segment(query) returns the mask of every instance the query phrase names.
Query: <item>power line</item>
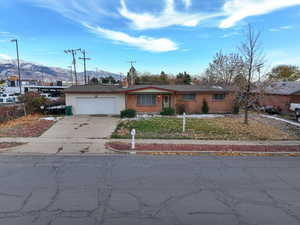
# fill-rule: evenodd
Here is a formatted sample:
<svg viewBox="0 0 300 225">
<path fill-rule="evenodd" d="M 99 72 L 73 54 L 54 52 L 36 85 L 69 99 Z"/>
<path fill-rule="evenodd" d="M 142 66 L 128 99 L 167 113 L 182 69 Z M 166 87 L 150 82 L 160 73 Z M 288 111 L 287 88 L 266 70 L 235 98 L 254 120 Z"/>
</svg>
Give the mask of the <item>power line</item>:
<svg viewBox="0 0 300 225">
<path fill-rule="evenodd" d="M 75 83 L 77 86 L 78 82 L 77 78 L 76 65 L 76 59 L 75 55 L 76 55 L 78 51 L 81 51 L 80 47 L 79 49 L 75 49 L 65 50 L 64 52 L 67 54 L 71 54 L 73 58 L 74 76 L 75 74 Z"/>
<path fill-rule="evenodd" d="M 131 68 L 132 67 L 134 63 L 135 64 L 138 62 L 134 61 L 129 61 L 127 62 L 131 64 Z"/>
<path fill-rule="evenodd" d="M 87 80 L 86 67 L 86 60 L 91 60 L 91 58 L 87 58 L 86 55 L 86 51 L 84 50 L 81 51 L 83 55 L 83 57 L 79 57 L 80 60 L 83 60 L 84 64 L 84 80 L 85 84 L 87 84 Z"/>
</svg>

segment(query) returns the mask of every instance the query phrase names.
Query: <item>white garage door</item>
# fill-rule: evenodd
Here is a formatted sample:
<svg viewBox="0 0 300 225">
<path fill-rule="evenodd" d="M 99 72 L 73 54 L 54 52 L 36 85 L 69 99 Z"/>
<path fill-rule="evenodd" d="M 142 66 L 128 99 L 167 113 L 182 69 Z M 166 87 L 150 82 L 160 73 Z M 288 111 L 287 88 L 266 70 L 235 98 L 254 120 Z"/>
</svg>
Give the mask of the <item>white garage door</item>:
<svg viewBox="0 0 300 225">
<path fill-rule="evenodd" d="M 77 98 L 76 110 L 76 114 L 83 115 L 88 115 L 107 114 L 119 114 L 119 112 L 116 112 L 116 98 L 112 97 L 101 97 L 97 98 Z"/>
</svg>

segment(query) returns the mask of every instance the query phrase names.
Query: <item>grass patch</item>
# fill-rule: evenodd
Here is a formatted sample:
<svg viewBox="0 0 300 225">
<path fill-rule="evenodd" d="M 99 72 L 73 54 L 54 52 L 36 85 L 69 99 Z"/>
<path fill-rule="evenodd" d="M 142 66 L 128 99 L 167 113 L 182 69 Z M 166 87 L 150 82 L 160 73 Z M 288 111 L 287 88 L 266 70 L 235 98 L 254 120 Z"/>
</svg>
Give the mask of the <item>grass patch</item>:
<svg viewBox="0 0 300 225">
<path fill-rule="evenodd" d="M 250 125 L 245 125 L 242 118 L 234 117 L 227 117 L 223 118 L 199 119 L 188 118 L 187 121 L 186 132 L 182 134 L 182 119 L 176 118 L 157 118 L 143 119 L 131 121 L 122 121 L 117 127 L 111 138 L 131 138 L 130 133 L 131 129 L 136 129 L 137 133 L 136 138 L 141 139 L 186 139 L 209 140 L 294 140 L 294 138 L 274 127 L 264 123 L 256 121 L 250 121 Z"/>
</svg>

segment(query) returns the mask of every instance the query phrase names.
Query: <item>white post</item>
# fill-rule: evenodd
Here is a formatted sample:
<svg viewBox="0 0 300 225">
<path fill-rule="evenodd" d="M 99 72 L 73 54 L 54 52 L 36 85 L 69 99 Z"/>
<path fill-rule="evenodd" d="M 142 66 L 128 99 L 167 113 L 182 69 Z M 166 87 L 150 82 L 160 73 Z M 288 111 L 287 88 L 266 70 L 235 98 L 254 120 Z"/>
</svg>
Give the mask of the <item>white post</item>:
<svg viewBox="0 0 300 225">
<path fill-rule="evenodd" d="M 186 128 L 186 114 L 184 111 L 183 116 L 183 134 L 185 132 Z"/>
<path fill-rule="evenodd" d="M 131 131 L 132 138 L 131 145 L 131 149 L 135 149 L 135 139 L 136 131 L 137 130 L 133 129 Z"/>
</svg>

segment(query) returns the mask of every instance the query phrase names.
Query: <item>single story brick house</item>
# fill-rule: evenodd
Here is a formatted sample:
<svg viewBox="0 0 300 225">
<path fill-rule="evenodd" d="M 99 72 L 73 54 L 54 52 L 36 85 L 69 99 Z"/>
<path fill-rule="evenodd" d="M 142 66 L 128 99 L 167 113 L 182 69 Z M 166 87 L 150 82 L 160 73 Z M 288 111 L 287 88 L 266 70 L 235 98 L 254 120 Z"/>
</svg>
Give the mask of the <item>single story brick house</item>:
<svg viewBox="0 0 300 225">
<path fill-rule="evenodd" d="M 65 90 L 66 100 L 66 105 L 71 106 L 75 115 L 84 115 L 101 114 L 116 115 L 125 109 L 133 109 L 140 113 L 159 113 L 165 108 L 174 108 L 178 113 L 179 107 L 183 108 L 188 113 L 201 113 L 202 106 L 204 98 L 208 103 L 210 113 L 232 113 L 235 95 L 233 91 L 219 87 L 206 87 L 195 85 L 129 85 L 121 86 L 87 85 L 75 85 Z"/>
<path fill-rule="evenodd" d="M 282 113 L 287 113 L 289 112 L 289 108 L 291 103 L 300 103 L 300 82 L 273 82 L 273 83 L 266 87 L 264 91 L 264 95 L 262 96 L 260 104 L 263 106 L 270 106 L 275 107 L 280 109 Z"/>
</svg>

